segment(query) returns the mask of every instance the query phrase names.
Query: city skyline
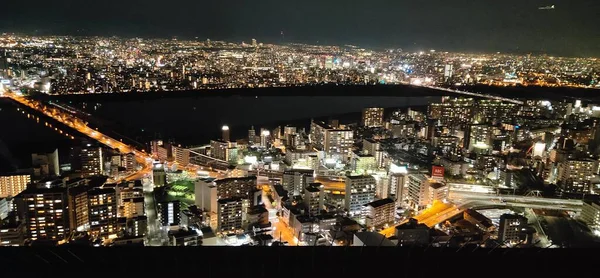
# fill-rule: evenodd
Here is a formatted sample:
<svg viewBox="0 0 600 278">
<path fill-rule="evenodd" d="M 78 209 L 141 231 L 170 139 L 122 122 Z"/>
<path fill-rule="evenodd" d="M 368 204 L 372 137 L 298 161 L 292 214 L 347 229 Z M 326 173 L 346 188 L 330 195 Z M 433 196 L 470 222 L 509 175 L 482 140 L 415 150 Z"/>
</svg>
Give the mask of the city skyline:
<svg viewBox="0 0 600 278">
<path fill-rule="evenodd" d="M 29 9 L 12 1 L 5 4 L 9 13 L 0 20 L 3 27 L 2 32 L 21 32 L 45 34 L 120 36 L 207 38 L 232 41 L 248 40 L 252 38 L 273 43 L 288 42 L 331 44 L 339 45 L 352 44 L 373 48 L 402 48 L 412 51 L 431 49 L 444 49 L 448 51 L 487 52 L 530 52 L 572 56 L 600 56 L 597 32 L 591 27 L 598 25 L 598 18 L 592 13 L 599 8 L 597 1 L 581 0 L 553 4 L 546 1 L 485 1 L 457 3 L 436 0 L 423 3 L 411 1 L 377 2 L 345 4 L 340 1 L 289 3 L 266 1 L 249 3 L 233 1 L 229 4 L 218 2 L 202 2 L 180 0 L 167 6 L 147 1 L 143 5 L 133 2 L 102 1 L 91 12 L 76 5 L 68 5 L 68 0 L 62 0 L 51 4 L 43 1 L 34 1 L 35 9 Z M 537 9 L 555 4 L 555 9 Z"/>
</svg>

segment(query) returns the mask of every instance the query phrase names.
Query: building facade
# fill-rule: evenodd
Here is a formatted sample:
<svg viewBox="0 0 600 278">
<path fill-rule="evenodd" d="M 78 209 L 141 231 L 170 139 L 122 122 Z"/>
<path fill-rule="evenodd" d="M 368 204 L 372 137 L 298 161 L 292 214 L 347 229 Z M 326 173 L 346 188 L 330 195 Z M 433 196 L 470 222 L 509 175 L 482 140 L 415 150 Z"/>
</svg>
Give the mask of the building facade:
<svg viewBox="0 0 600 278">
<path fill-rule="evenodd" d="M 362 215 L 363 204 L 364 205 L 373 201 L 375 197 L 376 193 L 376 181 L 374 177 L 369 175 L 364 176 L 347 176 L 345 182 L 345 188 L 346 192 L 345 197 L 345 208 L 351 216 Z"/>
</svg>

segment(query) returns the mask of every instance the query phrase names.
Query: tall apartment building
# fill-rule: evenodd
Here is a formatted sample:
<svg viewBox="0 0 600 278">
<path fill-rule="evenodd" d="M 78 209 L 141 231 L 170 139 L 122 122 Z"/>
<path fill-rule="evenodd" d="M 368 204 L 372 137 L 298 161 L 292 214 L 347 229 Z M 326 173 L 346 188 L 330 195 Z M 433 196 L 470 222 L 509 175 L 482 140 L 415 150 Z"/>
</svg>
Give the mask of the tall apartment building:
<svg viewBox="0 0 600 278">
<path fill-rule="evenodd" d="M 0 197 L 16 196 L 27 188 L 27 186 L 31 181 L 31 176 L 28 174 L 7 174 L 5 175 L 0 175 Z"/>
<path fill-rule="evenodd" d="M 257 176 L 248 176 L 250 177 L 228 178 L 214 181 L 217 191 L 217 198 L 222 199 L 235 197 L 239 197 L 245 199 L 252 199 L 253 192 L 257 191 Z"/>
<path fill-rule="evenodd" d="M 441 103 L 434 103 L 430 104 L 429 109 L 429 118 L 433 119 L 437 119 L 441 125 L 446 126 L 468 124 L 472 122 L 473 118 L 474 108 L 474 100 L 471 98 L 454 98 L 444 97 Z"/>
<path fill-rule="evenodd" d="M 408 174 L 408 195 L 409 205 L 417 210 L 421 210 L 432 204 L 435 201 L 442 201 L 448 198 L 449 191 L 447 185 L 432 179 L 422 174 Z"/>
<path fill-rule="evenodd" d="M 160 226 L 166 227 L 180 224 L 180 216 L 181 206 L 180 201 L 169 201 L 157 202 L 157 217 L 162 225 Z"/>
<path fill-rule="evenodd" d="M 222 160 L 234 163 L 237 162 L 237 151 L 238 151 L 236 142 L 223 141 L 215 140 L 211 140 L 210 144 L 211 148 L 211 157 Z"/>
<path fill-rule="evenodd" d="M 354 142 L 353 133 L 352 129 L 346 129 L 334 128 L 321 122 L 311 122 L 310 141 L 315 149 L 326 152 L 330 156 L 339 156 L 342 158 L 348 158 Z"/>
<path fill-rule="evenodd" d="M 566 161 L 559 163 L 557 183 L 564 191 L 574 193 L 588 193 L 590 189 L 591 180 L 598 167 L 598 161 L 592 160 L 593 159 L 575 160 L 571 159 Z"/>
<path fill-rule="evenodd" d="M 351 216 L 361 215 L 363 206 L 364 205 L 373 201 L 375 197 L 376 191 L 376 181 L 374 177 L 369 175 L 364 176 L 347 176 L 345 182 L 345 208 Z"/>
<path fill-rule="evenodd" d="M 158 159 L 160 161 L 164 161 L 162 162 L 169 160 L 172 156 L 172 149 L 170 145 L 171 144 L 166 144 L 161 140 L 156 140 L 151 142 L 151 151 L 152 155 Z"/>
<path fill-rule="evenodd" d="M 190 150 L 186 148 L 184 148 L 180 146 L 172 146 L 172 153 L 174 161 L 181 166 L 187 166 L 190 162 Z"/>
<path fill-rule="evenodd" d="M 87 177 L 94 176 L 103 174 L 104 163 L 103 162 L 103 155 L 102 148 L 97 146 L 93 146 L 92 144 L 88 144 L 81 148 L 81 152 L 80 159 L 81 157 L 82 176 Z"/>
<path fill-rule="evenodd" d="M 308 209 L 309 215 L 314 216 L 319 215 L 321 211 L 324 207 L 324 186 L 320 183 L 311 183 L 305 188 L 304 192 L 303 201 Z"/>
<path fill-rule="evenodd" d="M 106 239 L 107 238 L 116 236 L 118 230 L 117 227 L 117 198 L 115 189 L 111 188 L 95 188 L 88 191 L 88 197 L 90 228 L 90 233 L 92 236 Z"/>
<path fill-rule="evenodd" d="M 24 220 L 26 238 L 33 240 L 57 242 L 64 239 L 69 233 L 69 228 L 68 201 L 66 189 L 61 187 L 45 188 L 32 187 L 28 188 L 15 197 L 19 217 Z"/>
<path fill-rule="evenodd" d="M 364 205 L 364 214 L 366 221 L 367 227 L 371 227 L 378 228 L 382 227 L 386 224 L 394 223 L 395 219 L 396 209 L 395 201 L 389 198 L 378 200 Z"/>
<path fill-rule="evenodd" d="M 225 232 L 234 231 L 242 228 L 242 218 L 243 200 L 240 198 L 227 198 L 223 199 L 219 199 L 217 202 L 217 232 Z"/>
<path fill-rule="evenodd" d="M 580 216 L 580 220 L 584 222 L 592 231 L 600 231 L 600 202 L 591 202 L 587 201 L 589 202 L 584 202 Z"/>
<path fill-rule="evenodd" d="M 388 196 L 396 201 L 396 207 L 406 207 L 407 203 L 406 201 L 408 196 L 408 187 L 406 186 L 407 180 L 407 175 L 402 173 L 391 173 L 389 177 L 389 187 L 388 185 L 389 192 Z"/>
<path fill-rule="evenodd" d="M 282 179 L 282 185 L 284 189 L 288 191 L 288 195 L 289 197 L 301 195 L 303 191 L 308 185 L 314 181 L 314 170 L 310 169 L 291 169 L 293 170 L 284 171 Z"/>
<path fill-rule="evenodd" d="M 362 114 L 362 125 L 366 127 L 382 127 L 384 122 L 384 108 L 364 108 Z"/>
<path fill-rule="evenodd" d="M 69 210 L 69 226 L 72 231 L 85 231 L 89 230 L 90 225 L 89 216 L 89 205 L 88 192 L 89 188 L 86 186 L 76 186 L 78 187 L 68 188 L 67 191 L 67 199 Z"/>
</svg>

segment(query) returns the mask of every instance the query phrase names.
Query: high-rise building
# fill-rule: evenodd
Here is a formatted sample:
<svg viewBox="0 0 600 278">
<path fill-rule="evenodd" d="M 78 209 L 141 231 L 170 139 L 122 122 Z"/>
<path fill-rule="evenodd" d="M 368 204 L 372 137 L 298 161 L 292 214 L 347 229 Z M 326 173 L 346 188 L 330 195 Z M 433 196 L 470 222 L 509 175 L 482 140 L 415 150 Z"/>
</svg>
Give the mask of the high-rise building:
<svg viewBox="0 0 600 278">
<path fill-rule="evenodd" d="M 434 103 L 430 104 L 429 109 L 429 118 L 439 120 L 439 123 L 444 126 L 449 126 L 472 123 L 473 118 L 474 104 L 474 100 L 471 98 L 454 98 L 444 97 L 441 103 Z"/>
<path fill-rule="evenodd" d="M 503 214 L 500 218 L 498 234 L 498 239 L 500 242 L 517 243 L 521 241 L 523 237 L 522 235 L 524 234 L 523 229 L 527 227 L 527 220 L 524 216 L 513 214 Z"/>
<path fill-rule="evenodd" d="M 305 188 L 304 193 L 303 200 L 308 210 L 310 216 L 315 216 L 320 214 L 324 207 L 324 186 L 320 183 L 311 183 Z"/>
<path fill-rule="evenodd" d="M 396 206 L 404 208 L 407 204 L 408 187 L 406 186 L 407 180 L 407 175 L 402 173 L 391 173 L 389 177 L 389 197 L 396 201 Z"/>
<path fill-rule="evenodd" d="M 172 151 L 173 157 L 175 162 L 181 166 L 187 166 L 190 162 L 190 150 L 186 148 L 184 148 L 180 146 L 172 146 Z"/>
<path fill-rule="evenodd" d="M 248 176 L 250 177 L 231 178 L 227 178 L 214 181 L 217 189 L 217 198 L 221 199 L 237 197 L 245 199 L 252 199 L 253 192 L 258 191 L 257 184 L 257 176 Z"/>
<path fill-rule="evenodd" d="M 598 168 L 598 161 L 590 159 L 575 160 L 572 159 L 559 163 L 557 183 L 565 192 L 578 193 L 588 193 L 590 189 L 591 180 Z"/>
<path fill-rule="evenodd" d="M 181 206 L 180 201 L 163 201 L 161 202 L 157 202 L 157 218 L 160 220 L 161 226 L 166 227 L 180 224 L 180 208 Z"/>
<path fill-rule="evenodd" d="M 134 153 L 127 153 L 122 156 L 122 160 L 121 164 L 128 172 L 135 171 L 137 165 L 136 158 Z"/>
<path fill-rule="evenodd" d="M 364 214 L 366 221 L 367 227 L 371 227 L 378 228 L 382 227 L 387 224 L 392 224 L 395 220 L 396 208 L 394 200 L 387 198 L 385 199 L 377 200 L 364 205 Z"/>
<path fill-rule="evenodd" d="M 9 174 L 7 175 L 0 175 L 0 197 L 16 196 L 27 188 L 27 186 L 31 181 L 31 176 L 28 174 Z"/>
<path fill-rule="evenodd" d="M 282 185 L 284 189 L 288 191 L 288 195 L 289 197 L 301 195 L 303 191 L 308 185 L 314 181 L 314 170 L 310 169 L 291 169 L 293 170 L 284 171 L 282 179 Z"/>
<path fill-rule="evenodd" d="M 253 126 L 252 126 L 250 130 L 248 132 L 248 139 L 249 145 L 254 145 L 256 142 L 256 132 Z"/>
<path fill-rule="evenodd" d="M 422 174 L 408 174 L 408 197 L 409 205 L 417 210 L 421 210 L 432 204 L 436 201 L 442 201 L 448 198 L 449 193 L 447 185 L 430 178 Z"/>
<path fill-rule="evenodd" d="M 161 163 L 157 163 L 153 165 L 153 182 L 154 186 L 159 187 L 165 186 L 167 182 L 166 181 L 166 172 L 163 164 Z"/>
<path fill-rule="evenodd" d="M 361 215 L 362 211 L 364 205 L 373 201 L 375 197 L 376 191 L 376 181 L 374 177 L 369 175 L 362 176 L 347 176 L 345 182 L 345 208 L 351 216 Z"/>
<path fill-rule="evenodd" d="M 56 187 L 50 188 L 30 186 L 24 191 L 15 197 L 19 218 L 24 220 L 26 238 L 33 240 L 57 242 L 64 239 L 69 233 L 68 199 L 66 189 L 61 187 Z"/>
<path fill-rule="evenodd" d="M 600 231 L 600 203 L 596 201 L 586 201 L 583 205 L 581 213 L 579 219 L 585 223 L 592 231 Z"/>
<path fill-rule="evenodd" d="M 240 198 L 227 198 L 223 199 L 219 199 L 217 202 L 217 232 L 225 232 L 234 231 L 242 228 L 242 216 L 243 200 Z"/>
<path fill-rule="evenodd" d="M 117 231 L 117 218 L 118 214 L 117 207 L 117 198 L 115 189 L 111 188 L 95 188 L 88 191 L 89 218 L 90 222 L 90 234 L 94 237 L 106 239 L 112 237 L 116 237 Z"/>
<path fill-rule="evenodd" d="M 353 132 L 351 129 L 346 129 L 334 128 L 321 122 L 313 122 L 311 124 L 310 141 L 315 149 L 326 152 L 328 156 L 340 156 L 345 159 L 349 158 L 352 147 L 354 143 Z"/>
<path fill-rule="evenodd" d="M 60 175 L 60 166 L 59 162 L 58 149 L 53 149 L 55 150 L 49 153 L 36 154 L 32 154 L 32 166 L 34 170 L 34 175 L 40 177 L 51 176 L 55 176 L 55 177 Z"/>
<path fill-rule="evenodd" d="M 362 125 L 366 127 L 382 127 L 384 122 L 384 108 L 364 108 L 362 114 Z"/>
<path fill-rule="evenodd" d="M 76 186 L 78 187 L 69 188 L 67 189 L 69 214 L 69 226 L 72 231 L 85 231 L 89 230 L 90 223 L 89 214 L 89 203 L 88 192 L 89 188 L 86 186 Z"/>
<path fill-rule="evenodd" d="M 271 136 L 270 131 L 266 129 L 261 129 L 260 140 L 260 146 L 263 147 L 268 148 L 270 144 Z"/>
<path fill-rule="evenodd" d="M 477 150 L 484 153 L 490 150 L 492 145 L 492 140 L 494 136 L 499 130 L 495 127 L 489 125 L 483 124 L 478 124 L 476 125 L 470 125 L 467 134 L 465 134 L 465 147 L 468 147 L 469 151 Z"/>
<path fill-rule="evenodd" d="M 92 144 L 88 144 L 81 148 L 81 159 L 82 175 L 85 177 L 94 176 L 103 174 L 103 169 L 104 165 L 103 160 L 103 153 L 101 147 L 93 146 Z"/>
<path fill-rule="evenodd" d="M 169 160 L 172 156 L 172 149 L 169 144 L 165 144 L 162 140 L 156 140 L 151 142 L 151 151 L 152 155 L 156 157 L 159 161 L 163 162 Z"/>
<path fill-rule="evenodd" d="M 222 128 L 222 140 L 226 142 L 229 142 L 230 140 L 230 133 L 229 126 L 225 125 Z"/>
<path fill-rule="evenodd" d="M 508 122 L 512 120 L 517 114 L 520 107 L 518 105 L 500 100 L 496 100 L 482 99 L 483 100 L 478 100 L 474 109 L 474 121 L 481 123 L 491 123 L 499 121 Z"/>
</svg>

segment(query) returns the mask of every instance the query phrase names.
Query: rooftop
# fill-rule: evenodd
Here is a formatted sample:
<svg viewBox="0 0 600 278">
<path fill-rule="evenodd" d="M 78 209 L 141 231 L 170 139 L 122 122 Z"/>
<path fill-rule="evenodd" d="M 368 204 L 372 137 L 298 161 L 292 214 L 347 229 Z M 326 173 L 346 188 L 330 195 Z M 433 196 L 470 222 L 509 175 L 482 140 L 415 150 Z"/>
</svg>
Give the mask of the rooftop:
<svg viewBox="0 0 600 278">
<path fill-rule="evenodd" d="M 394 203 L 394 200 L 390 199 L 391 198 L 387 198 L 385 199 L 377 200 L 364 205 L 365 206 L 370 206 L 374 208 L 380 207 L 384 205 Z"/>
</svg>

